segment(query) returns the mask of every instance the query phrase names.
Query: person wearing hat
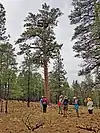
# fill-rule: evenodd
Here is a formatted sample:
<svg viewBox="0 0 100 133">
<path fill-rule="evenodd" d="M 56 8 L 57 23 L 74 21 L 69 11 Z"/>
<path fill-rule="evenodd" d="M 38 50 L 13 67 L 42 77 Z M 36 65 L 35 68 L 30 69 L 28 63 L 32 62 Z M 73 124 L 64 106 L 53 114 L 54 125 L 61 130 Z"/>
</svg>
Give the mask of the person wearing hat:
<svg viewBox="0 0 100 133">
<path fill-rule="evenodd" d="M 79 108 L 79 101 L 78 97 L 73 97 L 73 104 L 76 111 L 77 117 L 79 117 L 79 110 L 78 112 Z"/>
<path fill-rule="evenodd" d="M 60 94 L 58 103 L 59 111 L 59 115 L 60 113 L 63 114 L 62 112 L 62 108 L 63 102 L 62 104 L 63 100 L 63 95 L 61 95 Z"/>
<path fill-rule="evenodd" d="M 43 109 L 43 102 L 42 104 L 43 97 L 43 95 L 40 100 L 40 101 L 41 113 Z"/>
<path fill-rule="evenodd" d="M 87 104 L 89 114 L 93 114 L 93 102 L 91 98 L 88 98 L 87 101 L 88 101 Z"/>
<path fill-rule="evenodd" d="M 65 96 L 63 102 L 63 104 L 64 116 L 68 115 L 67 114 L 68 109 L 68 105 L 69 101 L 67 96 Z"/>
</svg>

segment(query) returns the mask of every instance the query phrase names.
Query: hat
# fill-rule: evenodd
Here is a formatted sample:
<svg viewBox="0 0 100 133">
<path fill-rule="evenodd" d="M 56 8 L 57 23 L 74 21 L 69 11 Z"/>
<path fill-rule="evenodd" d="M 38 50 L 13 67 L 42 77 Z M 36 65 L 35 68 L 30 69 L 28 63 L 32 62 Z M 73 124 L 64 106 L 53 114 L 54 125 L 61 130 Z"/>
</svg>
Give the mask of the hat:
<svg viewBox="0 0 100 133">
<path fill-rule="evenodd" d="M 87 98 L 87 101 L 92 101 L 92 99 L 91 98 Z"/>
<path fill-rule="evenodd" d="M 76 99 L 78 97 L 73 97 L 73 99 Z"/>
<path fill-rule="evenodd" d="M 64 95 L 60 95 L 59 98 L 62 98 L 63 96 Z"/>
<path fill-rule="evenodd" d="M 64 99 L 68 99 L 67 95 L 66 97 L 65 95 Z"/>
</svg>

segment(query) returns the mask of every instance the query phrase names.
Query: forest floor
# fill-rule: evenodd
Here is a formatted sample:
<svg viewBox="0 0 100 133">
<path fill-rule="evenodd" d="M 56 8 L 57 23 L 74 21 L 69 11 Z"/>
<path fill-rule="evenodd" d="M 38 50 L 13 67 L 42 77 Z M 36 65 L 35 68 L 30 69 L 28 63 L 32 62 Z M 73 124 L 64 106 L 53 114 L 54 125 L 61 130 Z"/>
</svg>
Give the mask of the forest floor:
<svg viewBox="0 0 100 133">
<path fill-rule="evenodd" d="M 57 106 L 53 105 L 49 107 L 46 114 L 43 114 L 40 109 L 40 107 L 38 103 L 30 103 L 30 107 L 28 109 L 27 104 L 28 103 L 24 102 L 10 101 L 8 107 L 8 114 L 3 113 L 1 114 L 0 115 L 0 133 L 100 133 L 100 110 L 98 109 L 94 109 L 94 114 L 92 115 L 88 115 L 87 108 L 83 107 L 80 107 L 79 113 L 80 111 L 80 116 L 78 119 L 76 116 L 75 109 L 74 111 L 73 106 L 69 106 L 68 114 L 67 117 L 63 117 L 63 115 L 58 114 L 58 110 Z"/>
</svg>

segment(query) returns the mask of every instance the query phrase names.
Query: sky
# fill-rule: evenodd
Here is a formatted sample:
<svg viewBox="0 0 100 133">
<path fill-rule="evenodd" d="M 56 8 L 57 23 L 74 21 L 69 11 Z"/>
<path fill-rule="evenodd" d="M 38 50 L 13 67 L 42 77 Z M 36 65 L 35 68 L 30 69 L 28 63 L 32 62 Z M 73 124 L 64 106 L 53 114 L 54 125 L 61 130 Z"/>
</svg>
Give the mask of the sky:
<svg viewBox="0 0 100 133">
<path fill-rule="evenodd" d="M 55 30 L 56 34 L 57 41 L 62 44 L 63 42 L 63 47 L 61 53 L 64 60 L 63 63 L 64 63 L 64 67 L 67 72 L 68 82 L 71 84 L 73 80 L 77 80 L 80 82 L 82 79 L 82 77 L 78 77 L 78 70 L 82 69 L 79 67 L 80 61 L 79 59 L 74 57 L 75 53 L 73 51 L 72 47 L 74 44 L 75 43 L 71 41 L 71 38 L 74 32 L 74 26 L 71 26 L 70 23 L 68 16 L 69 15 L 72 8 L 71 4 L 72 0 L 0 0 L 0 1 L 4 6 L 6 11 L 7 23 L 6 21 L 7 33 L 9 33 L 11 36 L 11 41 L 14 45 L 14 41 L 16 41 L 23 31 L 23 26 L 24 22 L 23 21 L 28 14 L 29 12 L 36 13 L 38 12 L 38 9 L 40 9 L 42 4 L 45 3 L 49 4 L 52 8 L 53 7 L 57 8 L 56 7 L 60 8 L 60 10 L 64 13 L 63 16 L 60 17 L 58 26 L 57 26 Z M 21 57 L 18 57 L 18 62 L 22 61 L 21 60 Z"/>
</svg>

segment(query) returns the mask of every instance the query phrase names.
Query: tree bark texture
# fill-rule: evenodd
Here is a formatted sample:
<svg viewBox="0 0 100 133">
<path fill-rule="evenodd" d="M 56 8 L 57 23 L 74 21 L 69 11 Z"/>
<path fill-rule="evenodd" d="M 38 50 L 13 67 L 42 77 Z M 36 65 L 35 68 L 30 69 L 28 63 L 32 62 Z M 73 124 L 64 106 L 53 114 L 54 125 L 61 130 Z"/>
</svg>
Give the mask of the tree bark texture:
<svg viewBox="0 0 100 133">
<path fill-rule="evenodd" d="M 44 94 L 47 98 L 48 99 L 48 103 L 50 103 L 50 94 L 48 86 L 48 65 L 47 60 L 44 59 L 44 63 L 43 61 L 44 65 Z"/>
</svg>

